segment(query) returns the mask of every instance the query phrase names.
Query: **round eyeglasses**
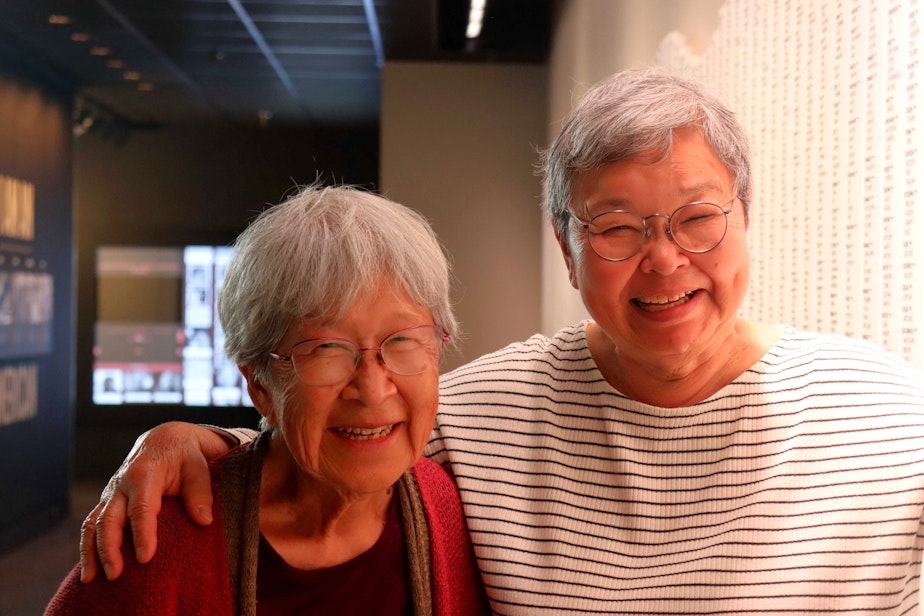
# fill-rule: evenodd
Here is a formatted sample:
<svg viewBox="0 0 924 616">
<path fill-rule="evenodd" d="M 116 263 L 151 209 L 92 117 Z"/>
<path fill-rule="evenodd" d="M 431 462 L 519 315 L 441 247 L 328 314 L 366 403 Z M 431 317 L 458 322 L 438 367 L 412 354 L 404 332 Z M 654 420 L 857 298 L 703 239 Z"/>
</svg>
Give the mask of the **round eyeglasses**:
<svg viewBox="0 0 924 616">
<path fill-rule="evenodd" d="M 321 338 L 302 341 L 293 346 L 288 356 L 270 352 L 270 357 L 279 361 L 291 363 L 299 380 L 308 385 L 315 386 L 332 385 L 348 381 L 357 369 L 362 353 L 366 351 L 375 351 L 379 361 L 393 373 L 405 376 L 420 374 L 438 364 L 444 346 L 451 338 L 438 326 L 423 325 L 401 329 L 385 337 L 378 346 L 362 348 L 352 340 L 339 338 Z"/>
<path fill-rule="evenodd" d="M 725 209 L 715 203 L 703 202 L 693 202 L 678 207 L 670 216 L 658 214 L 642 217 L 632 212 L 623 210 L 608 211 L 595 216 L 586 223 L 571 212 L 571 216 L 586 230 L 588 242 L 595 253 L 607 261 L 621 261 L 629 259 L 639 252 L 647 238 L 651 236 L 653 228 L 648 222 L 654 218 L 666 218 L 666 235 L 683 250 L 692 253 L 704 253 L 713 249 L 721 243 L 727 231 L 727 216 L 732 210 L 733 198 Z"/>
</svg>

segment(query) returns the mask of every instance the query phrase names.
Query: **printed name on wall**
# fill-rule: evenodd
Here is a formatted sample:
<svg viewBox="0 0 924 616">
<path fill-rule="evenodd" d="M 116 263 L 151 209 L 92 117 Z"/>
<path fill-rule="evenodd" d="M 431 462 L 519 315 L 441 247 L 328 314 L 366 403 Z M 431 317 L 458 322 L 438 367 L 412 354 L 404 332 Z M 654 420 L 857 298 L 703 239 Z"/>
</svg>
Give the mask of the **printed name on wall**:
<svg viewBox="0 0 924 616">
<path fill-rule="evenodd" d="M 0 369 L 0 427 L 34 418 L 38 416 L 38 364 L 24 364 L 16 366 L 7 366 Z"/>
<path fill-rule="evenodd" d="M 6 176 L 0 174 L 0 235 L 20 240 L 33 241 L 35 237 L 34 197 L 35 193 L 34 185 L 30 182 Z"/>
<path fill-rule="evenodd" d="M 17 357 L 48 354 L 52 351 L 51 343 L 54 276 L 45 271 L 47 260 L 32 255 L 33 246 L 16 242 L 33 242 L 35 238 L 35 186 L 31 182 L 0 174 L 0 238 L 15 242 L 0 242 L 0 360 L 13 360 Z M 4 363 L 0 368 L 0 428 L 38 417 L 38 394 L 39 367 L 37 363 L 18 364 Z"/>
</svg>

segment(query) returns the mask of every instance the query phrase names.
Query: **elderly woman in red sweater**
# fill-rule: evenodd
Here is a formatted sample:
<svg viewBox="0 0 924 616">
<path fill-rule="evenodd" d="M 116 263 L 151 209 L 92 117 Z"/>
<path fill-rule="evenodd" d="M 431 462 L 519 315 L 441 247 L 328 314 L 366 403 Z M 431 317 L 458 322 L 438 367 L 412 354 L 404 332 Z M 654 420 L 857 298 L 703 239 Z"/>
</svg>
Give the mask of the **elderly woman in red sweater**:
<svg viewBox="0 0 924 616">
<path fill-rule="evenodd" d="M 166 501 L 158 518 L 159 539 L 156 555 L 145 565 L 125 557 L 126 568 L 119 580 L 81 583 L 79 565 L 66 579 L 48 607 L 48 615 L 111 614 L 290 614 L 473 615 L 487 611 L 454 483 L 438 465 L 420 457 L 430 434 L 437 409 L 439 358 L 457 328 L 449 303 L 448 264 L 429 225 L 410 209 L 357 189 L 312 187 L 264 213 L 238 238 L 219 298 L 218 308 L 227 354 L 245 376 L 251 398 L 262 417 L 260 437 L 213 464 L 214 523 L 204 528 L 190 522 L 177 501 Z"/>
</svg>

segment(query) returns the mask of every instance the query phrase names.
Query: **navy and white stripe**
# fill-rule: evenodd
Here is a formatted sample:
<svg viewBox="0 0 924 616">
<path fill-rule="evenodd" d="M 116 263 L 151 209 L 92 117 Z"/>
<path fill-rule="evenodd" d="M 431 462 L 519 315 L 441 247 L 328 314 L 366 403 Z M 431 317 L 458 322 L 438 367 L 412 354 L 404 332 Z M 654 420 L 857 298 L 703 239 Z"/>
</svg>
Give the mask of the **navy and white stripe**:
<svg viewBox="0 0 924 616">
<path fill-rule="evenodd" d="M 457 481 L 479 563 L 497 614 L 855 614 L 918 614 L 924 495 L 924 383 L 920 374 L 901 360 L 862 341 L 786 330 L 776 345 L 756 365 L 707 400 L 689 407 L 667 409 L 634 402 L 613 389 L 599 373 L 586 347 L 585 323 L 564 329 L 552 338 L 533 336 L 443 375 L 437 427 L 426 454 L 449 466 Z"/>
</svg>

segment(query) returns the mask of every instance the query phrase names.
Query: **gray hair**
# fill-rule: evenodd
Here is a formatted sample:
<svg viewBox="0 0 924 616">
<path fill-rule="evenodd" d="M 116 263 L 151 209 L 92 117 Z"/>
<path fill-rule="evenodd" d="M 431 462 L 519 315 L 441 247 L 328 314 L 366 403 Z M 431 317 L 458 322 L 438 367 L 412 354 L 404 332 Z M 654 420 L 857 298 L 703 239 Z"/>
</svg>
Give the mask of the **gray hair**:
<svg viewBox="0 0 924 616">
<path fill-rule="evenodd" d="M 539 172 L 543 179 L 543 206 L 560 237 L 569 242 L 568 228 L 575 181 L 579 176 L 600 166 L 652 153 L 666 158 L 671 152 L 673 129 L 697 127 L 716 155 L 732 175 L 735 193 L 742 202 L 747 220 L 751 191 L 751 172 L 748 138 L 733 113 L 701 84 L 655 69 L 632 69 L 615 74 L 592 87 L 568 117 L 560 133 L 542 157 Z"/>
<path fill-rule="evenodd" d="M 421 215 L 408 208 L 368 192 L 350 187 L 322 187 L 312 185 L 280 204 L 263 211 L 236 240 L 218 299 L 218 313 L 225 336 L 225 353 L 234 364 L 250 366 L 261 383 L 273 384 L 268 355 L 282 339 L 291 325 L 298 320 L 330 315 L 342 316 L 361 293 L 388 281 L 407 292 L 411 299 L 429 310 L 435 323 L 454 338 L 458 328 L 449 300 L 450 281 L 448 261 L 431 227 Z M 287 391 L 292 379 L 277 384 Z"/>
</svg>

